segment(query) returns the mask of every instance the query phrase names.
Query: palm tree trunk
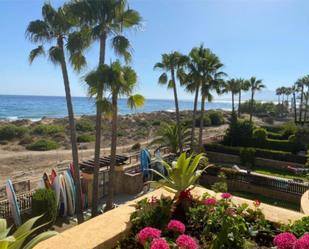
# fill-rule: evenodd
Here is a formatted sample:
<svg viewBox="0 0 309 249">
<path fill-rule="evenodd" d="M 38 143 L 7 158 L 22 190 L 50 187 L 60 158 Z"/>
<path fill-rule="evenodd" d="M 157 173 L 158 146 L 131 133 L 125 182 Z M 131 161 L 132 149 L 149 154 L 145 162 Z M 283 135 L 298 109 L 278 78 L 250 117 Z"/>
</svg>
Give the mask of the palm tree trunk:
<svg viewBox="0 0 309 249">
<path fill-rule="evenodd" d="M 294 114 L 294 121 L 296 124 L 297 120 L 297 112 L 296 99 L 296 95 L 294 91 L 293 93 L 293 100 L 294 104 L 293 102 Z"/>
<path fill-rule="evenodd" d="M 304 118 L 304 123 L 306 123 L 307 115 L 308 99 L 306 96 L 305 105 Z"/>
<path fill-rule="evenodd" d="M 252 90 L 251 93 L 251 102 L 250 106 L 251 104 L 250 109 L 250 123 L 252 123 L 253 109 L 254 94 L 254 90 Z"/>
<path fill-rule="evenodd" d="M 174 98 L 175 102 L 176 116 L 177 127 L 178 131 L 179 145 L 179 150 L 181 154 L 183 150 L 182 139 L 181 128 L 179 108 L 178 98 L 177 93 L 177 89 L 176 85 L 175 76 L 174 68 L 172 68 L 171 72 L 171 76 L 173 83 Z"/>
<path fill-rule="evenodd" d="M 235 111 L 234 98 L 234 92 L 232 92 L 232 112 L 234 115 Z"/>
<path fill-rule="evenodd" d="M 240 107 L 241 105 L 241 89 L 239 92 L 239 97 L 238 110 L 238 117 L 242 116 L 241 115 Z"/>
<path fill-rule="evenodd" d="M 196 118 L 197 106 L 198 102 L 199 90 L 199 83 L 196 87 L 196 89 L 194 101 L 194 106 L 192 118 L 192 123 L 191 134 L 191 138 L 190 145 L 191 151 L 193 151 L 194 143 L 195 132 Z"/>
<path fill-rule="evenodd" d="M 97 96 L 96 113 L 96 131 L 94 159 L 93 181 L 92 198 L 92 217 L 95 217 L 98 213 L 98 198 L 99 200 L 98 191 L 99 186 L 98 182 L 98 178 L 100 165 L 100 157 L 101 141 L 101 137 L 102 115 L 102 107 L 100 101 L 102 100 L 103 94 L 103 88 L 102 91 L 99 91 Z M 106 34 L 104 32 L 103 34 L 100 38 L 100 46 L 99 65 L 103 65 L 105 61 Z"/>
<path fill-rule="evenodd" d="M 58 44 L 61 49 L 62 56 L 61 65 L 63 79 L 64 83 L 68 113 L 71 141 L 72 151 L 72 155 L 74 171 L 74 181 L 76 188 L 76 211 L 77 219 L 79 224 L 83 222 L 84 220 L 83 215 L 83 211 L 81 197 L 81 190 L 80 175 L 79 166 L 78 151 L 76 133 L 76 129 L 74 116 L 72 100 L 69 80 L 66 63 L 63 46 L 63 41 L 61 37 L 58 41 Z"/>
<path fill-rule="evenodd" d="M 200 119 L 199 136 L 199 143 L 198 141 L 199 146 L 199 150 L 202 151 L 203 141 L 202 142 L 203 135 L 204 119 L 205 102 L 205 98 L 206 97 L 202 96 L 201 107 Z"/>
<path fill-rule="evenodd" d="M 304 85 L 302 85 L 301 92 L 301 98 L 299 108 L 299 121 L 301 124 L 302 120 L 302 113 L 303 103 L 303 99 Z"/>
<path fill-rule="evenodd" d="M 106 205 L 106 210 L 109 210 L 113 208 L 114 187 L 114 174 L 116 163 L 116 159 L 117 139 L 117 121 L 118 109 L 117 104 L 118 106 L 117 99 L 117 94 L 113 94 L 112 99 L 112 125 L 111 146 L 111 161 L 109 173 L 109 180 L 108 195 Z"/>
</svg>

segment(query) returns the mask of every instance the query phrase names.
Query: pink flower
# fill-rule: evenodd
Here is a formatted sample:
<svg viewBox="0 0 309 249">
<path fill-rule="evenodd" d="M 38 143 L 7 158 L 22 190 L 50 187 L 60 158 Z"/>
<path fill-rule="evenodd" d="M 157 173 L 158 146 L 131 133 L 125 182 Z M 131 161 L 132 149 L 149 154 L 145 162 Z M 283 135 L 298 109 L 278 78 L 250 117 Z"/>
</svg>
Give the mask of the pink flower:
<svg viewBox="0 0 309 249">
<path fill-rule="evenodd" d="M 154 196 L 152 196 L 149 200 L 148 198 L 148 203 L 152 205 L 156 204 L 157 202 L 157 198 Z"/>
<path fill-rule="evenodd" d="M 181 235 L 177 238 L 176 242 L 177 246 L 181 249 L 197 249 L 198 247 L 198 246 L 195 240 L 191 237 L 187 235 Z"/>
<path fill-rule="evenodd" d="M 223 199 L 228 199 L 232 198 L 232 195 L 229 193 L 222 193 L 221 196 Z"/>
<path fill-rule="evenodd" d="M 148 241 L 150 242 L 151 241 L 156 238 L 159 238 L 161 235 L 161 230 L 155 228 L 149 227 L 145 227 L 137 234 L 137 238 L 140 244 L 143 245 Z"/>
<path fill-rule="evenodd" d="M 212 206 L 216 205 L 217 201 L 216 198 L 212 197 L 210 197 L 204 200 L 204 204 L 208 206 Z"/>
<path fill-rule="evenodd" d="M 170 248 L 166 240 L 161 238 L 157 239 L 155 239 L 152 241 L 150 249 L 170 249 Z"/>
<path fill-rule="evenodd" d="M 226 210 L 226 214 L 229 216 L 235 216 L 236 214 L 236 210 L 233 208 L 227 208 Z"/>
<path fill-rule="evenodd" d="M 293 246 L 295 242 L 297 239 L 294 234 L 293 234 L 289 232 L 285 232 L 275 236 L 275 237 L 273 241 L 274 245 L 278 248 L 276 249 L 293 249 Z M 301 247 L 299 247 L 299 249 L 303 248 Z"/>
<path fill-rule="evenodd" d="M 297 249 L 308 249 L 309 247 L 309 235 L 308 233 L 306 234 L 299 239 L 294 243 L 294 247 L 292 248 Z"/>
<path fill-rule="evenodd" d="M 253 205 L 257 208 L 260 206 L 261 202 L 257 199 L 253 202 Z"/>
<path fill-rule="evenodd" d="M 181 234 L 183 234 L 184 233 L 186 228 L 184 224 L 181 222 L 177 220 L 171 220 L 168 224 L 167 229 L 171 231 L 177 232 Z"/>
</svg>

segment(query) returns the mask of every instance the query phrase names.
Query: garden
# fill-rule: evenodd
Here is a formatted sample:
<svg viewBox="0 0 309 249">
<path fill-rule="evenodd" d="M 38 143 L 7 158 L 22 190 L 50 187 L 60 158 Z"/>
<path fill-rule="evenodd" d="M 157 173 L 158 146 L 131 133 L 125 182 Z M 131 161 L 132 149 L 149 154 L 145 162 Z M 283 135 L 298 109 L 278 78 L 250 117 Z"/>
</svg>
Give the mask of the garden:
<svg viewBox="0 0 309 249">
<path fill-rule="evenodd" d="M 161 175 L 162 179 L 160 183 L 175 194 L 174 198 L 166 197 L 157 198 L 153 197 L 143 199 L 136 204 L 136 209 L 131 215 L 130 221 L 132 225 L 128 236 L 124 239 L 118 242 L 117 249 L 131 248 L 160 249 L 176 248 L 185 249 L 210 248 L 217 249 L 266 248 L 289 249 L 300 249 L 309 248 L 309 237 L 307 233 L 309 226 L 308 218 L 306 217 L 293 223 L 286 225 L 273 222 L 266 219 L 260 206 L 261 202 L 258 200 L 253 200 L 253 205 L 233 203 L 233 195 L 227 192 L 221 194 L 219 198 L 206 193 L 198 198 L 192 196 L 191 192 L 198 179 L 207 167 L 201 160 L 205 160 L 202 154 L 194 156 L 187 157 L 186 154 L 181 154 L 174 168 L 164 162 L 164 165 L 168 173 L 166 176 Z"/>
</svg>

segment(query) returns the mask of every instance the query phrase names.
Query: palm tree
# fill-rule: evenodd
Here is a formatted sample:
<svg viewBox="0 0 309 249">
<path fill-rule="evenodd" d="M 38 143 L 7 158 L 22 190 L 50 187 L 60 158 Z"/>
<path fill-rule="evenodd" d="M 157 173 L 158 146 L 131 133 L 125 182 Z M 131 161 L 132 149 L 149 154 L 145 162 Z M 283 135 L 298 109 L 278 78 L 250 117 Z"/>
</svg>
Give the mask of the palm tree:
<svg viewBox="0 0 309 249">
<path fill-rule="evenodd" d="M 302 120 L 302 115 L 303 107 L 304 93 L 304 89 L 306 82 L 306 78 L 304 77 L 302 78 L 297 80 L 296 84 L 298 89 L 299 89 L 300 93 L 300 97 L 299 112 L 299 121 L 301 124 Z"/>
<path fill-rule="evenodd" d="M 177 89 L 176 78 L 177 71 L 182 68 L 185 64 L 187 59 L 185 56 L 178 52 L 171 52 L 173 53 L 166 54 L 162 54 L 161 62 L 156 63 L 154 67 L 154 69 L 159 69 L 165 71 L 159 76 L 158 83 L 163 85 L 167 85 L 167 88 L 172 89 L 173 89 L 174 99 L 175 103 L 176 117 L 176 122 L 178 127 L 179 137 L 179 145 L 180 153 L 182 153 L 183 149 L 182 140 L 180 130 L 180 124 L 181 126 L 180 120 L 179 105 Z M 170 80 L 167 73 L 167 72 L 170 72 Z"/>
<path fill-rule="evenodd" d="M 236 80 L 239 82 L 239 89 L 238 94 L 239 98 L 238 103 L 238 117 L 242 116 L 241 115 L 241 101 L 242 91 L 245 92 L 247 92 L 249 89 L 249 84 L 248 80 L 245 80 L 241 78 Z"/>
<path fill-rule="evenodd" d="M 297 108 L 296 97 L 296 93 L 299 92 L 298 84 L 296 82 L 292 87 L 293 102 L 294 116 L 294 121 L 296 124 L 297 120 Z"/>
<path fill-rule="evenodd" d="M 231 79 L 227 81 L 226 81 L 223 87 L 222 93 L 231 93 L 232 97 L 232 113 L 235 113 L 234 96 L 238 93 L 239 93 L 240 85 L 239 86 L 240 82 L 236 79 Z"/>
<path fill-rule="evenodd" d="M 292 93 L 292 88 L 290 87 L 286 87 L 285 93 L 287 97 L 287 104 L 289 107 L 289 97 Z"/>
<path fill-rule="evenodd" d="M 110 40 L 112 46 L 116 55 L 124 57 L 127 62 L 131 60 L 130 47 L 130 42 L 123 34 L 124 29 L 131 29 L 137 27 L 141 22 L 141 17 L 137 11 L 129 8 L 126 0 L 75 0 L 68 4 L 67 6 L 72 16 L 77 19 L 79 24 L 84 28 L 90 29 L 90 32 L 93 42 L 99 41 L 99 65 L 104 65 L 106 53 L 106 43 Z M 102 110 L 102 105 L 98 104 L 96 106 L 96 131 L 94 163 L 94 172 L 92 200 L 92 217 L 97 216 L 98 198 L 98 181 L 99 165 L 101 142 Z M 97 103 L 104 102 L 104 87 L 101 87 L 102 91 L 98 91 L 97 96 Z"/>
<path fill-rule="evenodd" d="M 282 94 L 282 88 L 281 87 L 276 89 L 276 94 L 278 97 L 278 104 L 280 104 L 280 98 Z"/>
<path fill-rule="evenodd" d="M 74 32 L 70 33 L 72 26 L 67 17 L 67 13 L 62 8 L 54 9 L 50 4 L 45 3 L 42 8 L 42 13 L 43 19 L 30 22 L 27 28 L 26 33 L 27 37 L 34 43 L 39 45 L 30 52 L 29 60 L 31 64 L 37 56 L 45 54 L 44 45 L 55 43 L 48 49 L 48 57 L 53 64 L 61 66 L 67 106 L 71 139 L 73 166 L 74 164 L 74 179 L 76 187 L 76 210 L 77 218 L 79 223 L 83 222 L 83 218 L 81 196 L 80 176 L 79 171 L 78 148 L 76 138 L 76 132 L 73 108 L 70 87 L 70 85 L 65 55 L 65 49 L 67 48 L 70 55 L 69 60 L 73 67 L 78 71 L 85 65 L 86 61 L 81 52 L 88 44 L 87 40 L 83 39 L 81 33 Z"/>
<path fill-rule="evenodd" d="M 262 80 L 257 80 L 256 77 L 251 77 L 249 80 L 250 87 L 251 93 L 250 110 L 250 123 L 252 123 L 253 110 L 254 104 L 254 96 L 257 91 L 261 91 L 262 89 L 266 87 L 263 83 L 262 85 Z"/>
<path fill-rule="evenodd" d="M 172 124 L 163 123 L 157 133 L 157 137 L 151 142 L 151 145 L 155 144 L 159 144 L 161 148 L 162 147 L 167 147 L 172 153 L 177 154 L 179 153 L 179 135 L 178 128 L 177 124 L 172 123 Z M 182 125 L 180 127 L 181 131 L 181 135 L 183 144 L 185 145 L 189 145 L 191 136 L 191 134 L 190 130 L 186 127 Z"/>
</svg>

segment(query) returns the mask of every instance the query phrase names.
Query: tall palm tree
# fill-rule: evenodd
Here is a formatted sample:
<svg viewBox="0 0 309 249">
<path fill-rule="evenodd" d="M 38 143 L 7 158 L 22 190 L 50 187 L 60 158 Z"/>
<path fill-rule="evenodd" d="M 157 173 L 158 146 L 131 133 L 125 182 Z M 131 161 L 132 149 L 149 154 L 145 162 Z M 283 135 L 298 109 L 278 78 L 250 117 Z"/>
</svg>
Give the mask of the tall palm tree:
<svg viewBox="0 0 309 249">
<path fill-rule="evenodd" d="M 280 98 L 282 94 L 282 88 L 280 87 L 276 89 L 276 94 L 278 97 L 278 104 L 280 104 L 281 100 L 280 102 Z"/>
<path fill-rule="evenodd" d="M 293 102 L 294 116 L 294 121 L 296 124 L 297 120 L 297 108 L 296 97 L 296 93 L 299 92 L 298 84 L 296 82 L 292 87 Z"/>
<path fill-rule="evenodd" d="M 134 28 L 140 25 L 142 20 L 140 14 L 136 11 L 129 8 L 126 0 L 74 0 L 66 6 L 67 7 L 72 16 L 78 20 L 77 22 L 83 28 L 85 27 L 90 30 L 91 37 L 93 42 L 99 42 L 99 65 L 104 65 L 106 54 L 106 44 L 109 40 L 116 55 L 124 57 L 127 62 L 131 60 L 131 55 L 130 50 L 131 46 L 129 41 L 123 34 L 124 30 Z M 102 105 L 98 104 L 96 106 L 96 131 L 94 163 L 94 172 L 92 200 L 92 217 L 97 216 L 98 198 L 98 182 L 99 164 L 101 144 L 102 109 Z M 102 91 L 98 91 L 97 96 L 97 103 L 104 102 L 104 87 L 101 87 Z"/>
<path fill-rule="evenodd" d="M 292 88 L 290 87 L 286 87 L 285 93 L 287 97 L 287 104 L 289 107 L 289 97 L 292 93 Z"/>
<path fill-rule="evenodd" d="M 241 100 L 242 92 L 247 92 L 249 89 L 249 85 L 250 87 L 248 80 L 245 80 L 241 78 L 237 79 L 238 83 L 239 81 L 239 85 L 238 98 L 239 96 L 238 105 L 238 117 L 242 116 L 241 115 Z"/>
<path fill-rule="evenodd" d="M 117 138 L 118 116 L 118 100 L 121 96 L 124 97 L 128 97 L 128 106 L 131 108 L 135 108 L 140 107 L 144 105 L 144 97 L 138 94 L 132 95 L 132 93 L 137 83 L 137 76 L 134 70 L 130 67 L 126 66 L 122 66 L 119 61 L 114 62 L 110 65 L 102 65 L 96 70 L 87 75 L 85 79 L 87 83 L 91 86 L 95 86 L 99 83 L 97 81 L 104 82 L 108 89 L 111 93 L 111 111 L 112 117 L 111 128 L 111 162 L 109 172 L 109 178 L 108 195 L 106 205 L 106 210 L 109 210 L 113 208 L 114 184 L 114 174 L 116 163 Z"/>
<path fill-rule="evenodd" d="M 187 57 L 176 51 L 168 54 L 162 54 L 161 62 L 156 63 L 154 67 L 154 69 L 159 69 L 165 71 L 159 76 L 158 83 L 163 85 L 167 85 L 167 88 L 172 89 L 173 89 L 174 98 L 175 104 L 176 118 L 176 122 L 178 127 L 179 137 L 179 146 L 180 152 L 181 154 L 183 150 L 182 137 L 181 139 L 180 126 L 181 124 L 180 121 L 179 104 L 178 97 L 176 79 L 177 71 L 183 67 L 185 64 L 187 59 Z M 170 73 L 170 77 L 168 76 L 168 72 Z"/>
<path fill-rule="evenodd" d="M 302 120 L 303 104 L 304 97 L 304 93 L 306 81 L 306 78 L 304 77 L 302 78 L 297 80 L 296 84 L 298 89 L 299 89 L 300 93 L 300 97 L 299 110 L 299 120 L 298 120 L 301 124 Z"/>
<path fill-rule="evenodd" d="M 263 83 L 262 85 L 262 80 L 257 80 L 256 77 L 251 77 L 249 80 L 250 87 L 251 93 L 250 110 L 250 123 L 252 123 L 253 110 L 254 104 L 254 97 L 256 92 L 261 90 L 266 87 Z"/>
<path fill-rule="evenodd" d="M 224 85 L 223 86 L 222 93 L 231 93 L 232 99 L 232 113 L 236 113 L 235 112 L 234 96 L 238 93 L 239 93 L 240 86 L 239 85 L 240 82 L 236 79 L 231 79 L 227 81 L 226 81 Z"/>
<path fill-rule="evenodd" d="M 89 40 L 82 38 L 82 33 L 71 32 L 72 25 L 63 8 L 54 9 L 50 4 L 45 3 L 42 8 L 42 20 L 37 20 L 30 22 L 25 33 L 30 40 L 31 41 L 39 46 L 30 52 L 29 59 L 31 64 L 35 58 L 40 55 L 44 55 L 45 53 L 44 45 L 52 45 L 48 50 L 48 56 L 51 62 L 56 65 L 60 65 L 62 73 L 67 105 L 71 139 L 73 166 L 74 164 L 74 180 L 76 187 L 76 210 L 77 218 L 79 223 L 83 222 L 83 218 L 81 196 L 80 176 L 79 169 L 78 150 L 76 136 L 76 132 L 73 108 L 70 86 L 65 54 L 65 50 L 67 47 L 69 54 L 69 60 L 73 67 L 78 71 L 87 63 L 81 52 L 89 44 Z"/>
</svg>

